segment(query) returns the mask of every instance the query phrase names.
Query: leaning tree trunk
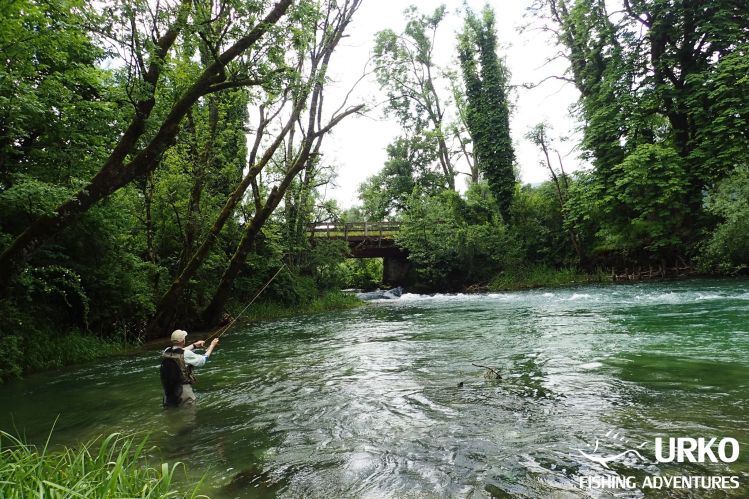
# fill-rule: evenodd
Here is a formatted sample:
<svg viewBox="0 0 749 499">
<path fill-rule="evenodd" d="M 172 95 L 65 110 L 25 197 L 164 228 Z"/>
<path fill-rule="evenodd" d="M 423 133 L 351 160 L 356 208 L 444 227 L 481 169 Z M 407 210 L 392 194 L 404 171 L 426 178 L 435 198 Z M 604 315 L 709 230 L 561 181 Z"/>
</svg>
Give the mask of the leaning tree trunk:
<svg viewBox="0 0 749 499">
<path fill-rule="evenodd" d="M 147 328 L 146 333 L 146 338 L 155 338 L 161 336 L 175 325 L 177 313 L 184 289 L 205 260 L 216 241 L 219 234 L 235 210 L 250 185 L 254 183 L 257 176 L 272 158 L 285 137 L 293 127 L 301 111 L 302 105 L 298 103 L 287 120 L 284 127 L 268 147 L 261 158 L 255 163 L 255 157 L 261 141 L 264 130 L 268 122 L 264 120 L 261 109 L 261 124 L 258 129 L 254 146 L 250 156 L 250 162 L 251 166 L 248 172 L 226 201 L 221 211 L 209 230 L 207 235 L 163 296 L 156 307 L 156 311 Z"/>
<path fill-rule="evenodd" d="M 211 301 L 202 314 L 201 319 L 201 328 L 208 328 L 217 324 L 221 319 L 235 281 L 245 263 L 247 256 L 254 246 L 258 233 L 284 197 L 292 181 L 319 152 L 322 138 L 347 116 L 363 109 L 363 105 L 351 107 L 340 113 L 334 113 L 334 117 L 323 127 L 321 123 L 324 75 L 328 67 L 330 59 L 354 13 L 360 4 L 360 0 L 353 0 L 345 5 L 337 17 L 322 27 L 323 36 L 313 58 L 311 74 L 317 77 L 311 93 L 308 109 L 308 120 L 305 133 L 299 151 L 292 161 L 292 167 L 288 169 L 282 181 L 272 189 L 264 205 L 256 202 L 257 209 L 253 218 L 247 225 L 244 234 L 223 275 Z M 320 67 L 320 74 L 315 70 Z"/>
<path fill-rule="evenodd" d="M 210 303 L 201 315 L 201 327 L 207 329 L 214 326 L 220 322 L 235 280 L 245 263 L 247 257 L 254 245 L 258 234 L 267 220 L 284 197 L 289 186 L 295 177 L 304 167 L 309 159 L 314 137 L 310 135 L 306 139 L 302 150 L 280 184 L 273 188 L 261 210 L 257 211 L 245 230 L 244 234 L 223 275 Z"/>
</svg>

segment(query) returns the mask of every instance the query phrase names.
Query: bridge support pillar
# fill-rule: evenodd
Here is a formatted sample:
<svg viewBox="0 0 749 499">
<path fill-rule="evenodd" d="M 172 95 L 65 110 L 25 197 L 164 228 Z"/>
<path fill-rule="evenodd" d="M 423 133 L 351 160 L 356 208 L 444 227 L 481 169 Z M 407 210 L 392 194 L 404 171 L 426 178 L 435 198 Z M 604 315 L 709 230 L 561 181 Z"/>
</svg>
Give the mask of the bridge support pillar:
<svg viewBox="0 0 749 499">
<path fill-rule="evenodd" d="M 390 286 L 404 286 L 408 284 L 407 279 L 411 269 L 411 265 L 404 253 L 396 256 L 388 256 L 383 258 L 383 283 Z"/>
</svg>

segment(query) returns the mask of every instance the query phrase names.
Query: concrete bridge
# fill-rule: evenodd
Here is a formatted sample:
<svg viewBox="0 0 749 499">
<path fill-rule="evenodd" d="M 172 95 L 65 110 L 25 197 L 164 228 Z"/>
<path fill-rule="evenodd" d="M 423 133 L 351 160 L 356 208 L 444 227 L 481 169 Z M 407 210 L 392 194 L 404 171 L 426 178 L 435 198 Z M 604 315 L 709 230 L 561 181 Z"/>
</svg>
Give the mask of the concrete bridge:
<svg viewBox="0 0 749 499">
<path fill-rule="evenodd" d="M 328 239 L 343 240 L 348 244 L 351 256 L 355 258 L 383 258 L 383 283 L 394 286 L 404 285 L 410 269 L 410 264 L 407 258 L 407 251 L 396 244 L 395 236 L 401 227 L 401 222 L 349 222 L 345 223 L 328 223 L 314 224 L 307 227 L 311 239 Z"/>
</svg>

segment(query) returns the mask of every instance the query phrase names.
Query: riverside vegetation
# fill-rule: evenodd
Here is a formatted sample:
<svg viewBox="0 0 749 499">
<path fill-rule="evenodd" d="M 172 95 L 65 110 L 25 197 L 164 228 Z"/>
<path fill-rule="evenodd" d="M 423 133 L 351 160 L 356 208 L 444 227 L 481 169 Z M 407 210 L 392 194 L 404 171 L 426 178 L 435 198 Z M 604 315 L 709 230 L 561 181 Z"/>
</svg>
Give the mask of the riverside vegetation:
<svg viewBox="0 0 749 499">
<path fill-rule="evenodd" d="M 164 463 L 157 467 L 149 466 L 147 456 L 147 440 L 113 434 L 81 445 L 75 449 L 54 450 L 46 446 L 41 449 L 25 443 L 5 432 L 0 432 L 0 496 L 11 499 L 22 499 L 30 497 L 143 497 L 156 498 L 179 497 L 200 497 L 197 492 L 199 484 L 193 486 L 193 490 L 187 493 L 175 490 L 175 481 L 182 465 L 178 463 L 171 465 Z"/>
<path fill-rule="evenodd" d="M 334 221 L 401 220 L 397 243 L 408 252 L 418 289 L 437 291 L 510 288 L 607 279 L 609 275 L 662 276 L 695 271 L 735 275 L 749 269 L 749 72 L 749 5 L 739 2 L 616 1 L 617 15 L 599 0 L 533 0 L 529 28 L 548 33 L 569 65 L 566 73 L 549 77 L 575 86 L 580 95 L 575 111 L 582 135 L 578 150 L 591 167 L 569 174 L 558 151 L 564 141 L 547 122 L 529 128 L 525 137 L 536 145 L 550 179 L 539 185 L 521 185 L 510 130 L 513 96 L 522 89 L 500 56 L 493 9 L 463 11 L 464 24 L 454 41 L 457 72 L 437 64 L 433 41 L 450 35 L 439 28 L 449 11 L 444 6 L 427 13 L 408 7 L 403 31 L 383 30 L 374 38 L 374 73 L 386 99 L 386 110 L 401 126 L 381 171 L 361 184 L 359 205 L 343 209 L 324 195 L 337 166 L 325 156 L 324 139 L 340 124 L 368 111 L 363 104 L 325 100 L 328 68 L 362 0 L 184 1 L 156 4 L 127 0 L 106 6 L 87 0 L 10 0 L 0 16 L 0 266 L 0 379 L 111 354 L 131 344 L 163 336 L 172 328 L 210 329 L 241 308 L 283 263 L 288 267 L 267 289 L 256 313 L 264 317 L 353 305 L 336 291 L 345 287 L 373 287 L 381 280 L 382 261 L 347 261 L 347 246 L 339 241 L 309 241 L 307 226 Z"/>
</svg>

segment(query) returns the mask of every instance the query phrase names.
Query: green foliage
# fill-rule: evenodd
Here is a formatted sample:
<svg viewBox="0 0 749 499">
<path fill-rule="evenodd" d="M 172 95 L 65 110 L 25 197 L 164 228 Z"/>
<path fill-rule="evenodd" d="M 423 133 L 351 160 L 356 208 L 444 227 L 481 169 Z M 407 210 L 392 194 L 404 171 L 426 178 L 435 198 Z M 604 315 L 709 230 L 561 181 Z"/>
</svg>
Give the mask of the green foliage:
<svg viewBox="0 0 749 499">
<path fill-rule="evenodd" d="M 345 286 L 345 279 L 341 269 L 341 265 L 348 254 L 349 249 L 347 243 L 341 240 L 332 240 L 330 241 L 320 241 L 315 243 L 309 252 L 307 264 L 305 270 L 314 276 L 317 289 L 339 289 Z"/>
<path fill-rule="evenodd" d="M 498 205 L 501 214 L 506 222 L 510 220 L 512 200 L 515 191 L 514 154 L 510 132 L 507 92 L 509 77 L 508 71 L 497 55 L 495 19 L 493 10 L 488 6 L 483 10 L 481 20 L 472 11 L 468 11 L 463 32 L 459 36 L 459 56 L 466 93 L 465 120 L 473 141 L 474 155 L 479 169 L 488 181 Z"/>
<path fill-rule="evenodd" d="M 391 144 L 387 146 L 388 159 L 379 173 L 367 179 L 359 188 L 359 196 L 362 202 L 362 208 L 366 221 L 380 221 L 397 216 L 407 208 L 407 201 L 415 188 L 433 195 L 444 189 L 446 185 L 445 176 L 431 169 L 436 157 L 436 144 L 434 138 L 417 136 L 412 138 L 399 137 Z"/>
<path fill-rule="evenodd" d="M 538 186 L 525 185 L 517 190 L 512 208 L 512 225 L 510 229 L 511 236 L 522 248 L 522 260 L 531 264 L 541 264 L 553 267 L 560 267 L 569 266 L 579 263 L 570 239 L 569 231 L 564 228 L 563 218 L 555 186 L 550 180 Z"/>
<path fill-rule="evenodd" d="M 403 219 L 401 229 L 396 238 L 397 243 L 409 251 L 409 259 L 415 266 L 422 285 L 432 289 L 457 289 L 467 283 L 480 282 L 493 273 L 514 261 L 518 254 L 518 246 L 509 236 L 504 224 L 498 217 L 493 199 L 489 196 L 469 196 L 468 200 L 463 200 L 456 192 L 444 191 L 436 196 L 425 196 L 416 191 L 409 201 L 409 208 Z"/>
<path fill-rule="evenodd" d="M 85 28 L 87 20 L 84 12 L 88 6 L 83 0 L 51 0 L 39 3 L 29 0 L 10 0 L 3 3 L 3 14 L 0 18 L 0 57 L 3 61 L 0 73 L 0 188 L 12 187 L 17 181 L 31 182 L 30 176 L 37 180 L 36 189 L 45 189 L 41 183 L 57 184 L 46 188 L 57 191 L 88 177 L 105 156 L 114 138 L 103 130 L 117 125 L 122 113 L 117 102 L 117 92 L 111 89 L 110 73 L 95 66 L 105 56 L 105 52 L 94 44 Z M 53 199 L 33 202 L 50 203 Z"/>
<path fill-rule="evenodd" d="M 749 217 L 749 168 L 745 165 L 739 167 L 727 178 L 720 183 L 714 191 L 710 193 L 707 199 L 707 208 L 708 212 L 718 217 L 720 221 L 714 231 L 702 246 L 698 261 L 702 270 L 735 273 L 749 268 L 749 230 L 747 230 L 747 221 Z"/>
<path fill-rule="evenodd" d="M 595 252 L 614 252 L 626 262 L 659 262 L 663 259 L 671 259 L 682 252 L 686 238 L 688 206 L 686 200 L 687 185 L 688 181 L 682 165 L 683 161 L 673 148 L 661 145 L 646 145 L 638 146 L 621 164 L 612 168 L 610 175 L 611 186 L 606 189 L 597 173 L 581 175 L 571 190 L 568 207 L 569 223 L 579 233 L 585 234 L 595 230 Z"/>
<path fill-rule="evenodd" d="M 147 458 L 147 440 L 114 434 L 85 443 L 78 447 L 55 450 L 45 447 L 41 449 L 25 443 L 5 432 L 0 432 L 0 496 L 11 499 L 33 497 L 87 497 L 108 498 L 131 497 L 145 498 L 198 497 L 199 484 L 190 488 L 187 492 L 180 491 L 177 485 L 178 471 L 183 467 L 182 463 L 173 464 L 163 463 L 155 467 L 150 465 Z"/>
<path fill-rule="evenodd" d="M 710 186 L 715 180 L 727 176 L 749 156 L 749 43 L 743 43 L 721 59 L 715 66 L 704 72 L 691 75 L 687 81 L 691 91 L 688 98 L 688 102 L 695 121 L 695 147 L 690 156 L 695 163 L 701 165 L 698 172 L 705 183 Z"/>
<path fill-rule="evenodd" d="M 342 265 L 344 268 L 343 272 L 345 277 L 345 287 L 358 289 L 369 290 L 377 289 L 382 284 L 383 272 L 383 260 L 380 258 L 350 258 L 345 260 Z"/>
<path fill-rule="evenodd" d="M 60 307 L 45 303 L 27 302 L 21 305 L 10 301 L 0 302 L 0 329 L 3 333 L 0 337 L 0 346 L 3 352 L 5 361 L 0 368 L 0 381 L 7 378 L 18 377 L 25 373 L 57 368 L 72 364 L 81 363 L 97 358 L 125 351 L 130 345 L 123 339 L 94 336 L 67 325 L 60 315 Z M 48 314 L 59 314 L 49 318 Z M 45 295 L 40 295 L 40 301 Z"/>
<path fill-rule="evenodd" d="M 602 272 L 598 272 L 591 274 L 582 272 L 574 267 L 562 267 L 558 268 L 541 265 L 533 265 L 529 266 L 522 266 L 510 268 L 497 275 L 489 284 L 489 290 L 494 291 L 529 289 L 543 287 L 560 287 L 584 284 L 595 282 L 607 282 L 611 280 L 611 276 Z"/>
</svg>

